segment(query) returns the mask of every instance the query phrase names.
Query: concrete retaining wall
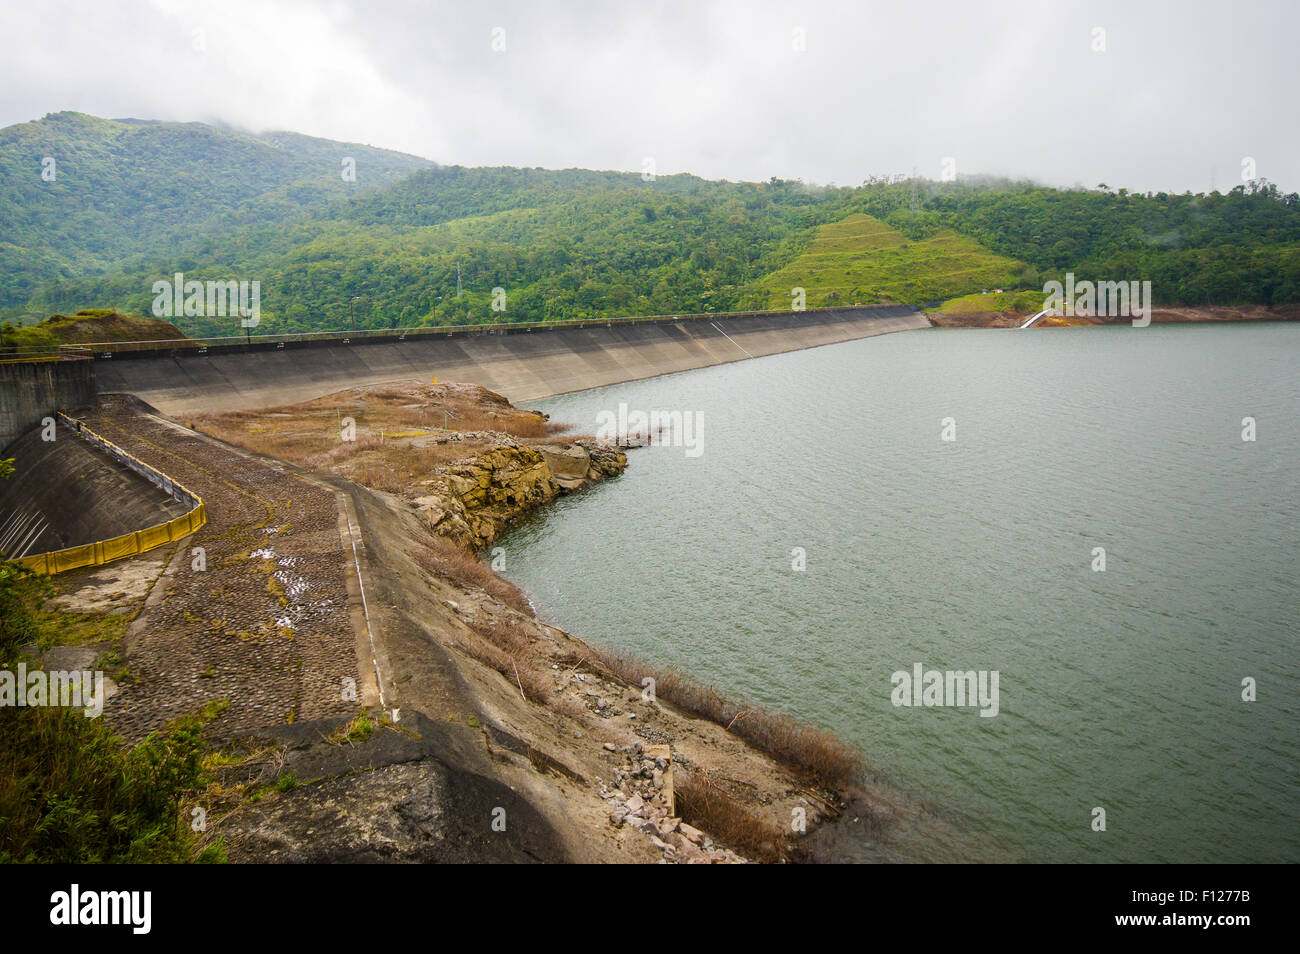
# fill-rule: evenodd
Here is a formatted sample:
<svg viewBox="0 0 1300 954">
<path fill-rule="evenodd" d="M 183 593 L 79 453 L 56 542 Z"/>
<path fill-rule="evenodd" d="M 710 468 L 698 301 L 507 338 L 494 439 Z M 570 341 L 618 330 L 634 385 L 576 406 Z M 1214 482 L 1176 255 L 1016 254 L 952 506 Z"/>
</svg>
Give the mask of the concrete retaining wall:
<svg viewBox="0 0 1300 954">
<path fill-rule="evenodd" d="M 406 379 L 472 382 L 497 391 L 515 403 L 556 394 L 887 333 L 930 326 L 922 314 L 906 305 L 735 316 L 696 316 L 525 331 L 478 333 L 459 328 L 455 334 L 303 342 L 290 339 L 218 348 L 116 353 L 95 360 L 99 390 L 131 392 L 169 415 L 267 407 L 304 401 L 346 388 Z"/>
<path fill-rule="evenodd" d="M 40 427 L 29 431 L 10 447 L 7 455 L 14 458 L 15 474 L 8 480 L 0 481 L 0 552 L 16 557 L 79 546 L 128 534 L 185 515 L 192 505 L 165 493 L 137 473 L 80 439 L 76 431 L 61 420 L 57 423 L 54 441 L 43 441 Z"/>
<path fill-rule="evenodd" d="M 75 408 L 90 403 L 96 395 L 95 368 L 90 360 L 51 360 L 0 363 L 0 452 L 56 410 Z"/>
</svg>

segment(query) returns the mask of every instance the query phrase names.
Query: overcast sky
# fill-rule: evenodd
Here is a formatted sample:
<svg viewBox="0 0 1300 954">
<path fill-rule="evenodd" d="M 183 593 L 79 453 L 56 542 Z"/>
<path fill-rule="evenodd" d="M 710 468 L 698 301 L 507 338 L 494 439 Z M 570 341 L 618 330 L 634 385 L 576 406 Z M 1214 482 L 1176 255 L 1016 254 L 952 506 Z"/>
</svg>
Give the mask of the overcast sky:
<svg viewBox="0 0 1300 954">
<path fill-rule="evenodd" d="M 5 56 L 0 61 L 0 126 L 71 108 L 101 116 L 220 122 L 252 130 L 281 129 L 407 151 L 444 163 L 640 170 L 649 156 L 657 173 L 689 172 L 710 178 L 765 179 L 771 176 L 854 186 L 870 175 L 911 172 L 939 179 L 947 157 L 958 172 L 1027 176 L 1049 184 L 1124 187 L 1140 191 L 1226 190 L 1243 180 L 1243 161 L 1287 191 L 1300 190 L 1300 4 L 1291 0 L 1074 2 L 994 0 L 794 2 L 444 2 L 336 0 L 134 0 L 0 0 Z"/>
</svg>

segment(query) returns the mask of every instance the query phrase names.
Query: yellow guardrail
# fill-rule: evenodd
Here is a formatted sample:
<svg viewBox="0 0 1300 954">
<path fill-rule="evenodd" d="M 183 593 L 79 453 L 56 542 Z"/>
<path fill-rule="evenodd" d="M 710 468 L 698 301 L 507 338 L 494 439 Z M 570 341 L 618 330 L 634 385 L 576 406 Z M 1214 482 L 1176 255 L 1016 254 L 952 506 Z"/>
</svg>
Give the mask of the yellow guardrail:
<svg viewBox="0 0 1300 954">
<path fill-rule="evenodd" d="M 124 558 L 137 555 L 182 539 L 200 529 L 206 522 L 206 510 L 202 499 L 171 478 L 141 461 L 122 448 L 85 427 L 83 423 L 60 412 L 58 418 L 90 443 L 99 447 L 162 489 L 178 501 L 192 503 L 194 507 L 185 514 L 163 523 L 106 540 L 25 557 L 17 561 L 37 572 L 51 575 L 83 567 L 103 565 Z"/>
</svg>

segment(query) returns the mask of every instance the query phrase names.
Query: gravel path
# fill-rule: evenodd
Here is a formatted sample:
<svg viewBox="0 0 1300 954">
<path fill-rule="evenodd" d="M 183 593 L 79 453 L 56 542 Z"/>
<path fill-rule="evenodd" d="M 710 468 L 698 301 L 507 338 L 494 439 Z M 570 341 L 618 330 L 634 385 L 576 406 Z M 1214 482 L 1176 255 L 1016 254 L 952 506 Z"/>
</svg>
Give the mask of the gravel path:
<svg viewBox="0 0 1300 954">
<path fill-rule="evenodd" d="M 262 727 L 357 711 L 359 702 L 345 697 L 348 679 L 361 695 L 356 635 L 349 620 L 347 574 L 356 572 L 340 537 L 337 495 L 272 460 L 251 456 L 143 413 L 131 398 L 108 395 L 82 416 L 88 426 L 199 494 L 206 504 L 208 524 L 186 540 L 128 633 L 126 661 L 130 674 L 105 709 L 114 728 L 130 739 L 139 739 L 168 720 L 222 698 L 230 703 L 211 728 L 220 737 Z M 202 547 L 206 568 L 196 568 L 194 548 Z"/>
</svg>

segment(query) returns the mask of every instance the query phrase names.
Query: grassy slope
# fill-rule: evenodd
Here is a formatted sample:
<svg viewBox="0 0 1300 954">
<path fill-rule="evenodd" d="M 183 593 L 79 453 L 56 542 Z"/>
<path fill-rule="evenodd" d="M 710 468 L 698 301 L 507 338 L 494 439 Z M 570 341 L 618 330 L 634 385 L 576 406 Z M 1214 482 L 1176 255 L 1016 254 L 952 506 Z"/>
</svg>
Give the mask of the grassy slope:
<svg viewBox="0 0 1300 954">
<path fill-rule="evenodd" d="M 21 348 L 46 347 L 62 344 L 138 341 L 172 340 L 187 337 L 178 327 L 164 320 L 120 314 L 109 310 L 86 310 L 71 316 L 56 315 L 38 324 L 22 328 L 5 327 L 5 344 Z"/>
<path fill-rule="evenodd" d="M 88 311 L 71 316 L 55 315 L 37 327 L 46 329 L 65 343 L 113 342 L 120 341 L 150 341 L 182 338 L 187 337 L 174 325 L 161 319 L 124 315 L 112 312 Z"/>
<path fill-rule="evenodd" d="M 759 284 L 770 308 L 790 308 L 792 287 L 805 288 L 808 307 L 861 303 L 932 301 L 989 288 L 1014 285 L 1023 264 L 988 251 L 974 241 L 946 230 L 915 242 L 879 220 L 864 214 L 855 214 L 835 223 L 820 226 L 810 247 L 792 263 L 766 276 Z"/>
<path fill-rule="evenodd" d="M 1008 291 L 986 294 L 976 293 L 946 300 L 936 311 L 943 314 L 959 314 L 990 311 L 1011 312 L 1018 314 L 1032 314 L 1042 309 L 1046 296 L 1041 290 L 1036 289 L 1017 291 Z"/>
</svg>

